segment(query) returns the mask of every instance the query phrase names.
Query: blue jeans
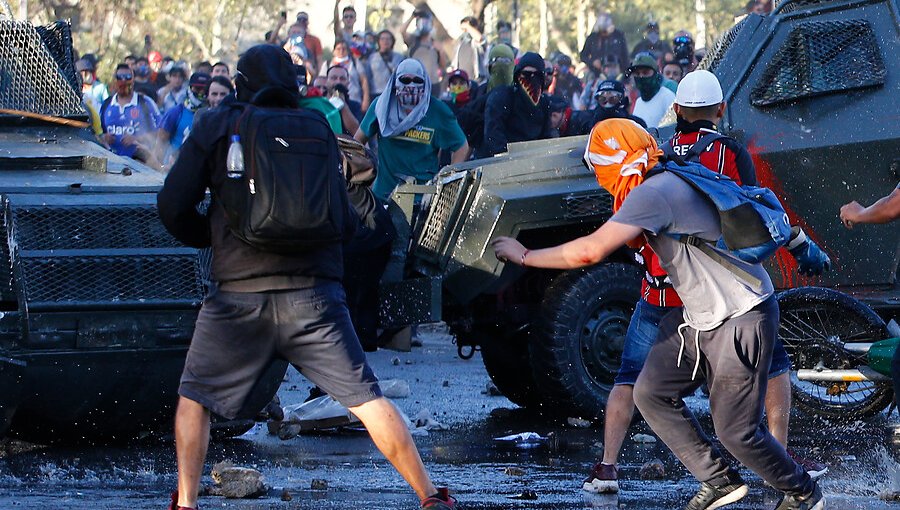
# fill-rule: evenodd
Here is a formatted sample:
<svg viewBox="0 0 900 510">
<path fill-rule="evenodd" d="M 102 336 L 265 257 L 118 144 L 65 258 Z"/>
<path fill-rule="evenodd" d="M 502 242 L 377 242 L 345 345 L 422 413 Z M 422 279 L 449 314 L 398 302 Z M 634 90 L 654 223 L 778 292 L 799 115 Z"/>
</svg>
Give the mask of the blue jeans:
<svg viewBox="0 0 900 510">
<path fill-rule="evenodd" d="M 657 338 L 660 322 L 664 316 L 671 312 L 681 313 L 681 307 L 661 307 L 653 305 L 642 299 L 636 305 L 626 334 L 621 366 L 614 380 L 614 385 L 634 385 L 650 350 Z M 768 373 L 768 378 L 771 379 L 789 371 L 791 367 L 791 363 L 780 339 L 776 338 L 773 348 L 771 364 Z"/>
</svg>

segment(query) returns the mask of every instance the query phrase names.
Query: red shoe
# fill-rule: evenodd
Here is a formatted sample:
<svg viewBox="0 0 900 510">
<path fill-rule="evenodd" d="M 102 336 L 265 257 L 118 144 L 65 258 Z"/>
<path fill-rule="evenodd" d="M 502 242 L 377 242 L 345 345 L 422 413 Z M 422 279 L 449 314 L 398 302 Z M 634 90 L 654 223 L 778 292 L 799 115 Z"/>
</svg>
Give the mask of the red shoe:
<svg viewBox="0 0 900 510">
<path fill-rule="evenodd" d="M 787 449 L 787 452 L 794 461 L 806 470 L 812 480 L 817 480 L 827 473 L 828 467 L 824 464 L 815 460 L 803 457 L 796 454 L 792 449 Z"/>
<path fill-rule="evenodd" d="M 449 495 L 448 487 L 438 488 L 437 496 L 433 496 L 426 499 L 421 503 L 421 510 L 459 510 L 460 508 L 457 504 L 457 500 Z"/>
<path fill-rule="evenodd" d="M 584 480 L 582 488 L 585 492 L 606 494 L 607 493 L 617 493 L 619 489 L 617 478 L 617 470 L 615 466 L 601 463 L 596 463 L 592 469 L 588 477 Z"/>
<path fill-rule="evenodd" d="M 168 510 L 199 510 L 199 506 L 195 508 L 191 507 L 184 507 L 178 505 L 178 491 L 173 491 L 171 495 L 171 502 Z"/>
</svg>

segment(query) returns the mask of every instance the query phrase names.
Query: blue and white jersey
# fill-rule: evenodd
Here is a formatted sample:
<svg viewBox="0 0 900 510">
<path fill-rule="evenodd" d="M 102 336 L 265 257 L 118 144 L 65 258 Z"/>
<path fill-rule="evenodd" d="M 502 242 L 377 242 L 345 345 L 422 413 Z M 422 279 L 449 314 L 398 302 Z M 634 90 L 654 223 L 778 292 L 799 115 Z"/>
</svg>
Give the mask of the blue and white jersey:
<svg viewBox="0 0 900 510">
<path fill-rule="evenodd" d="M 110 145 L 112 151 L 119 155 L 129 157 L 133 156 L 137 148 L 134 144 L 125 146 L 122 138 L 127 135 L 135 137 L 154 133 L 160 118 L 160 113 L 155 103 L 145 95 L 134 92 L 131 101 L 123 106 L 119 104 L 117 94 L 112 96 L 101 114 L 102 131 L 115 137 Z"/>
</svg>

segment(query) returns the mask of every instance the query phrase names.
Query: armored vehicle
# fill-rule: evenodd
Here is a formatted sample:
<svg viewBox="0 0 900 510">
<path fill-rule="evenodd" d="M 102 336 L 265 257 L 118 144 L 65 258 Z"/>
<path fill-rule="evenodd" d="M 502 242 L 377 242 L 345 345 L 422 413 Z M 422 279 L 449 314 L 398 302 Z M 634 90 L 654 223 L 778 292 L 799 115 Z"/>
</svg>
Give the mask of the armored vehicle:
<svg viewBox="0 0 900 510">
<path fill-rule="evenodd" d="M 39 442 L 123 439 L 170 426 L 177 397 L 177 385 L 199 305 L 206 291 L 205 274 L 210 254 L 181 246 L 163 229 L 156 211 L 156 193 L 163 183 L 163 175 L 131 159 L 119 157 L 100 146 L 89 129 L 73 64 L 70 28 L 64 21 L 41 28 L 0 16 L 0 211 L 3 240 L 0 244 L 0 433 Z M 261 401 L 274 394 L 286 366 L 280 363 L 260 385 Z"/>
<path fill-rule="evenodd" d="M 898 228 L 887 225 L 845 230 L 838 219 L 839 206 L 853 199 L 869 204 L 897 185 L 900 153 L 900 68 L 897 1 L 785 0 L 768 16 L 750 15 L 734 26 L 699 65 L 719 76 L 729 108 L 720 129 L 749 146 L 761 182 L 775 190 L 786 205 L 793 224 L 799 224 L 833 259 L 833 271 L 819 278 L 801 278 L 789 253 L 779 253 L 767 267 L 780 290 L 812 285 L 835 288 L 862 301 L 862 308 L 825 292 L 791 291 L 782 303 L 782 335 L 798 366 L 844 368 L 855 362 L 838 354 L 834 344 L 886 338 L 884 319 L 896 316 L 900 303 L 898 285 Z M 513 236 L 532 249 L 552 245 L 594 230 L 611 215 L 611 199 L 581 162 L 587 138 L 575 137 L 510 145 L 508 154 L 446 168 L 437 176 L 432 197 L 423 201 L 424 220 L 412 232 L 411 265 L 417 275 L 440 280 L 441 311 L 465 356 L 479 346 L 486 368 L 498 388 L 514 402 L 553 414 L 595 416 L 602 411 L 620 359 L 624 334 L 639 293 L 641 270 L 624 250 L 598 266 L 565 272 L 519 268 L 496 260 L 488 243 L 498 236 Z M 794 380 L 800 405 L 831 406 L 835 414 L 851 409 L 866 413 L 890 399 L 890 388 L 883 382 L 865 381 L 848 385 L 807 384 Z M 661 142 L 674 134 L 673 126 L 658 130 Z"/>
</svg>

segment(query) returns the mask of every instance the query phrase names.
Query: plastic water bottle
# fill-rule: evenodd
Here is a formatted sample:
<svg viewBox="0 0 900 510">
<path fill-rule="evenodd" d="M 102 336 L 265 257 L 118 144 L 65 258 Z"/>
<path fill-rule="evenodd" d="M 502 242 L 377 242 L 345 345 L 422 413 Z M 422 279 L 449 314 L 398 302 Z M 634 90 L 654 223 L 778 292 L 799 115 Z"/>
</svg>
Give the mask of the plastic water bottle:
<svg viewBox="0 0 900 510">
<path fill-rule="evenodd" d="M 239 179 L 243 177 L 244 171 L 244 166 L 243 153 L 239 135 L 231 135 L 231 143 L 227 154 L 226 165 L 227 170 L 226 174 L 228 178 Z"/>
</svg>

